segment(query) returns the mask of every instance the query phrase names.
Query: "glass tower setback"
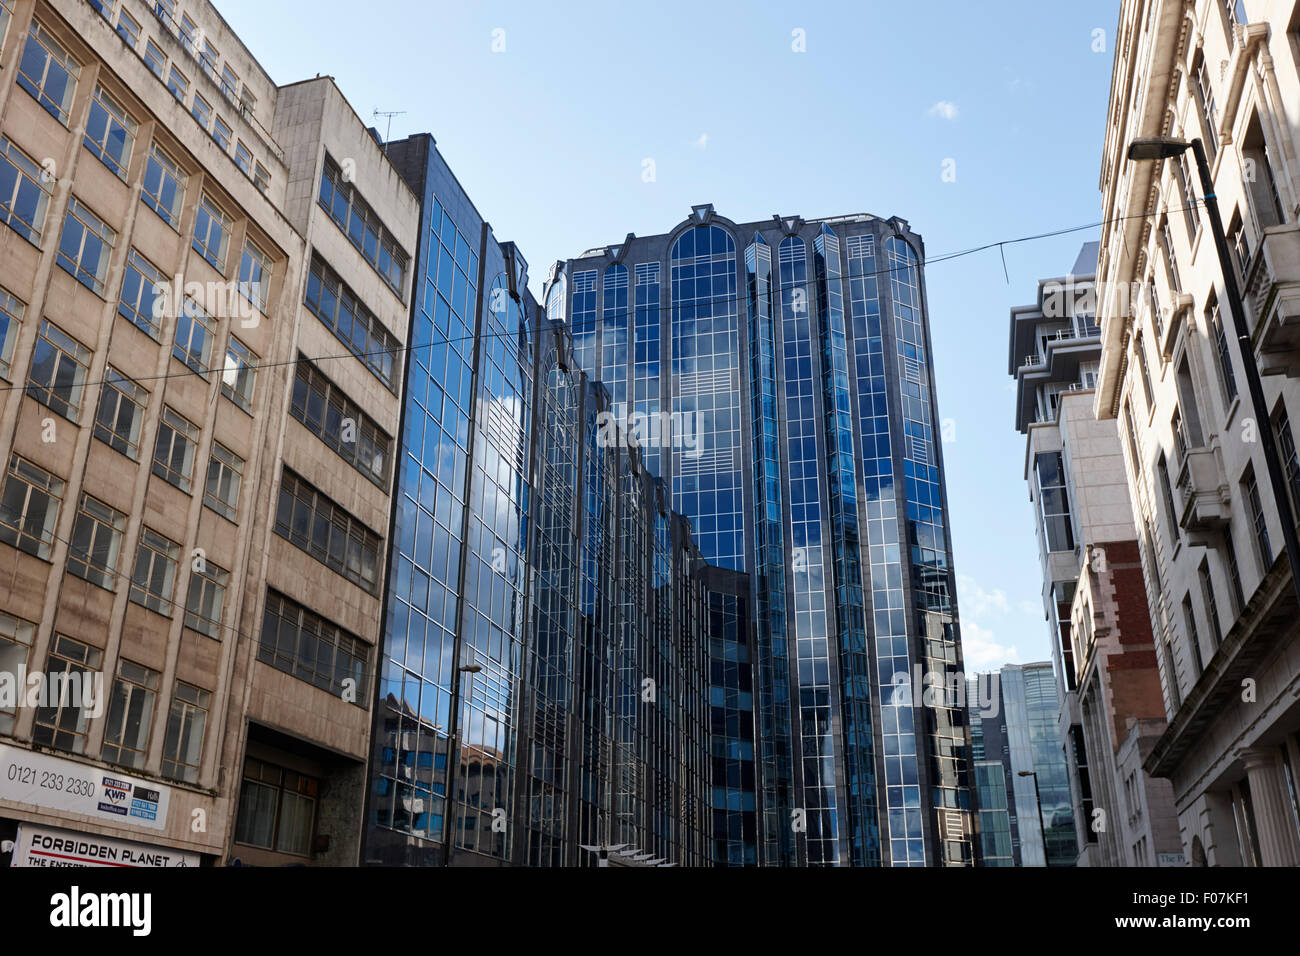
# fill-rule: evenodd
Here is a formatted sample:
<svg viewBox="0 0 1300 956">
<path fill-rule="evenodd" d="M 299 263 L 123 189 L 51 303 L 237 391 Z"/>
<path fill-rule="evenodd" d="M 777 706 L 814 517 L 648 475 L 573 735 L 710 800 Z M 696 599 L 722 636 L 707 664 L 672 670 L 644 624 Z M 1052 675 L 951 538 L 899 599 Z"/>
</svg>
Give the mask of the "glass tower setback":
<svg viewBox="0 0 1300 956">
<path fill-rule="evenodd" d="M 918 236 L 901 220 L 862 215 L 807 222 L 795 216 L 737 225 L 701 205 L 669 234 L 628 239 L 557 265 L 549 289 L 550 317 L 597 337 L 584 370 L 629 401 L 623 419 L 645 447 L 645 460 L 670 489 L 674 508 L 688 518 L 706 561 L 749 575 L 747 637 L 724 642 L 721 649 L 752 670 L 750 681 L 713 663 L 713 724 L 726 740 L 714 740 L 714 860 L 765 865 L 969 865 L 974 861 L 969 733 L 959 699 L 961 652 Z M 750 791 L 716 779 L 743 766 L 745 737 L 733 734 L 741 704 L 753 708 L 754 829 L 742 815 Z M 618 263 L 629 264 L 631 324 L 619 320 L 621 287 L 597 290 L 605 313 L 591 320 L 587 276 L 607 278 Z M 641 421 L 653 409 L 659 429 Z"/>
</svg>

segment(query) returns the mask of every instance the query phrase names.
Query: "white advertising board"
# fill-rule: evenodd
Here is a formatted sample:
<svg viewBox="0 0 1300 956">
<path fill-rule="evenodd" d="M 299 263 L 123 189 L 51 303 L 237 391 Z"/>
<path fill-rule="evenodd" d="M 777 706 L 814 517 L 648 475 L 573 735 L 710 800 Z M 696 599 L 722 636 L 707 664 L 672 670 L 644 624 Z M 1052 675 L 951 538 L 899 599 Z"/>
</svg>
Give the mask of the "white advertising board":
<svg viewBox="0 0 1300 956">
<path fill-rule="evenodd" d="M 24 823 L 19 826 L 11 867 L 124 867 L 131 868 L 154 867 L 198 867 L 200 862 L 198 854 L 94 835 L 36 826 Z"/>
<path fill-rule="evenodd" d="M 163 830 L 166 826 L 170 788 L 153 782 L 131 777 L 116 771 L 94 767 L 46 754 L 0 745 L 0 799 L 45 809 L 76 813 L 119 825 Z"/>
</svg>

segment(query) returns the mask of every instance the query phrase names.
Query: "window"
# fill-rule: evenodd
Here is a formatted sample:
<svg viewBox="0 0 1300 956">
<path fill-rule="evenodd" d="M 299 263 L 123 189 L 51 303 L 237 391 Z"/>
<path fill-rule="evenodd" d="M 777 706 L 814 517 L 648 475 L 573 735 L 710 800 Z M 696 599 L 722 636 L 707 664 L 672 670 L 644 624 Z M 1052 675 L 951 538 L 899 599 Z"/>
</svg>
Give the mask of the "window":
<svg viewBox="0 0 1300 956">
<path fill-rule="evenodd" d="M 1153 407 L 1153 389 L 1142 336 L 1139 332 L 1133 339 L 1135 356 L 1139 366 L 1146 407 L 1149 411 Z"/>
<path fill-rule="evenodd" d="M 197 252 L 219 272 L 225 273 L 227 246 L 233 225 L 229 216 L 205 194 L 197 210 L 193 243 L 193 249 Z"/>
<path fill-rule="evenodd" d="M 180 211 L 184 196 L 184 184 L 187 178 L 176 163 L 154 143 L 151 150 L 145 174 L 141 199 L 174 229 L 178 228 Z"/>
<path fill-rule="evenodd" d="M 190 574 L 184 621 L 185 626 L 215 639 L 220 639 L 221 621 L 225 592 L 228 581 L 228 572 L 209 561 L 203 560 Z"/>
<path fill-rule="evenodd" d="M 1183 212 L 1189 245 L 1194 244 L 1199 231 L 1199 219 L 1196 206 L 1196 196 L 1192 186 L 1192 180 L 1190 167 L 1186 150 L 1178 155 L 1175 167 L 1175 174 L 1178 181 L 1183 207 Z"/>
<path fill-rule="evenodd" d="M 100 220 L 74 196 L 69 202 L 57 258 L 58 264 L 79 282 L 101 297 L 105 295 L 104 281 L 106 277 L 111 253 L 116 240 L 116 232 Z"/>
<path fill-rule="evenodd" d="M 1203 52 L 1198 50 L 1194 64 L 1192 90 L 1198 107 L 1208 155 L 1208 162 L 1213 165 L 1218 146 L 1217 132 L 1218 116 L 1213 90 Z"/>
<path fill-rule="evenodd" d="M 205 131 L 210 130 L 212 123 L 212 110 L 210 104 L 200 95 L 197 92 L 194 96 L 191 109 L 191 113 L 194 118 Z"/>
<path fill-rule="evenodd" d="M 1264 136 L 1258 115 L 1251 118 L 1242 147 L 1243 176 L 1259 230 L 1286 223 L 1286 216 L 1275 176 L 1275 167 L 1271 152 Z"/>
<path fill-rule="evenodd" d="M 265 196 L 269 188 L 270 176 L 268 171 L 261 163 L 257 163 L 253 177 L 255 187 Z"/>
<path fill-rule="evenodd" d="M 83 493 L 75 520 L 68 553 L 67 568 L 69 572 L 108 590 L 115 590 L 118 558 L 128 516 Z"/>
<path fill-rule="evenodd" d="M 1267 574 L 1272 567 L 1273 555 L 1267 527 L 1267 523 L 1253 466 L 1249 466 L 1242 480 L 1242 490 L 1248 509 L 1253 529 L 1257 552 L 1260 559 L 1261 574 Z"/>
<path fill-rule="evenodd" d="M 109 763 L 137 769 L 144 767 L 156 698 L 161 676 L 159 672 L 124 659 L 120 659 L 112 693 L 104 739 L 102 758 Z"/>
<path fill-rule="evenodd" d="M 50 194 L 47 188 L 47 178 L 41 167 L 15 147 L 7 138 L 0 137 L 0 219 L 16 232 L 35 245 L 39 246 L 43 233 Z"/>
<path fill-rule="evenodd" d="M 46 674 L 51 696 L 46 705 L 37 709 L 32 739 L 34 743 L 76 754 L 84 753 L 91 708 L 85 706 L 88 697 L 94 703 L 98 689 L 93 683 L 101 665 L 102 654 L 100 650 L 56 633 L 47 661 Z"/>
<path fill-rule="evenodd" d="M 116 28 L 116 32 L 131 49 L 135 50 L 138 45 L 140 33 L 140 24 L 122 9 L 119 14 Z"/>
<path fill-rule="evenodd" d="M 1243 26 L 1249 22 L 1247 17 L 1244 0 L 1222 0 L 1226 14 L 1226 25 L 1230 47 L 1235 41 L 1234 27 Z"/>
<path fill-rule="evenodd" d="M 34 352 L 27 388 L 27 395 L 73 422 L 78 422 L 81 402 L 92 352 L 47 321 L 42 321 Z"/>
<path fill-rule="evenodd" d="M 32 21 L 18 70 L 17 83 L 30 94 L 53 116 L 67 127 L 69 120 L 69 114 L 81 68 L 79 63 L 68 53 L 38 21 Z"/>
<path fill-rule="evenodd" d="M 245 84 L 240 95 L 240 104 L 241 114 L 247 119 L 251 119 L 255 113 L 257 102 L 257 98 Z"/>
<path fill-rule="evenodd" d="M 200 429 L 165 405 L 159 426 L 154 455 L 153 473 L 187 493 L 190 491 L 194 458 Z"/>
<path fill-rule="evenodd" d="M 152 9 L 156 17 L 167 31 L 173 35 L 177 35 L 177 25 L 175 21 L 175 8 L 176 0 L 153 0 Z"/>
<path fill-rule="evenodd" d="M 186 297 L 178 314 L 173 356 L 206 380 L 209 374 L 215 333 L 214 321 L 193 298 Z"/>
<path fill-rule="evenodd" d="M 1216 368 L 1226 408 L 1238 396 L 1231 350 L 1223 327 L 1221 315 L 1216 296 L 1211 296 L 1205 308 L 1205 316 L 1207 331 L 1214 345 Z"/>
<path fill-rule="evenodd" d="M 1227 237 L 1231 246 L 1239 283 L 1244 283 L 1246 275 L 1252 256 L 1249 239 L 1246 233 L 1240 210 L 1234 210 L 1228 230 Z"/>
<path fill-rule="evenodd" d="M 1222 643 L 1223 637 L 1212 577 L 1207 557 L 1203 558 L 1198 568 L 1198 576 L 1206 609 L 1206 616 L 1209 622 L 1216 650 Z"/>
<path fill-rule="evenodd" d="M 203 41 L 203 49 L 200 55 L 200 66 L 213 82 L 218 82 L 217 66 L 220 60 L 220 54 L 213 44 L 204 36 Z"/>
<path fill-rule="evenodd" d="M 1187 356 L 1184 353 L 1177 367 L 1175 375 L 1175 384 L 1178 400 L 1176 414 L 1181 422 L 1185 415 L 1185 423 L 1180 424 L 1178 432 L 1185 444 L 1183 451 L 1184 455 L 1187 448 L 1203 448 L 1205 443 L 1199 412 L 1199 406 Z"/>
<path fill-rule="evenodd" d="M 258 654 L 259 661 L 322 689 L 336 697 L 353 698 L 347 691 L 354 691 L 356 706 L 367 707 L 366 667 L 368 659 L 368 649 L 364 642 L 276 591 L 268 591 Z"/>
<path fill-rule="evenodd" d="M 167 83 L 167 87 L 178 101 L 183 102 L 188 92 L 189 80 L 173 65 L 171 69 Z"/>
<path fill-rule="evenodd" d="M 330 568 L 370 593 L 376 593 L 378 587 L 380 538 L 323 494 L 289 470 L 285 468 L 282 472 L 275 527 L 277 533 Z"/>
<path fill-rule="evenodd" d="M 232 335 L 228 343 L 221 387 L 222 394 L 242 409 L 251 414 L 258 358 L 250 349 Z"/>
<path fill-rule="evenodd" d="M 11 545 L 28 554 L 48 560 L 52 549 L 60 505 L 65 486 L 63 481 L 18 456 L 13 454 L 0 501 L 0 542 Z"/>
<path fill-rule="evenodd" d="M 237 141 L 235 152 L 235 161 L 239 169 L 247 176 L 251 178 L 253 170 L 253 160 L 252 153 L 242 140 Z"/>
<path fill-rule="evenodd" d="M 1063 459 L 1061 452 L 1048 452 L 1036 454 L 1036 468 L 1038 479 L 1040 504 L 1044 525 L 1044 534 L 1048 551 L 1071 551 L 1075 550 Z"/>
<path fill-rule="evenodd" d="M 164 777 L 182 782 L 197 783 L 204 737 L 211 696 L 209 692 L 182 682 L 176 682 L 165 731 L 161 772 Z"/>
<path fill-rule="evenodd" d="M 1131 395 L 1125 402 L 1126 434 L 1134 478 L 1140 478 L 1143 471 L 1143 464 L 1139 451 Z"/>
<path fill-rule="evenodd" d="M 243 459 L 218 443 L 214 442 L 209 463 L 204 501 L 205 505 L 230 520 L 235 522 L 244 463 Z"/>
<path fill-rule="evenodd" d="M 172 614 L 172 596 L 180 550 L 180 546 L 146 527 L 142 527 L 138 544 L 129 595 L 130 600 L 165 616 Z"/>
<path fill-rule="evenodd" d="M 1189 647 L 1195 668 L 1193 680 L 1193 686 L 1203 672 L 1204 668 L 1200 650 L 1198 631 L 1190 592 L 1184 595 L 1182 603 L 1182 609 Z"/>
<path fill-rule="evenodd" d="M 138 460 L 140 436 L 144 411 L 148 401 L 148 393 L 136 383 L 110 366 L 106 369 L 105 380 L 101 388 L 93 435 L 133 461 Z"/>
<path fill-rule="evenodd" d="M 308 856 L 311 848 L 319 783 L 313 778 L 247 757 L 239 802 L 234 842 L 301 856 Z"/>
<path fill-rule="evenodd" d="M 236 103 L 240 82 L 239 77 L 228 63 L 223 68 L 221 77 L 220 86 L 223 96 L 232 103 Z"/>
<path fill-rule="evenodd" d="M 1148 296 L 1150 316 L 1158 344 L 1164 337 L 1163 313 L 1153 272 L 1147 281 L 1145 286 Z"/>
<path fill-rule="evenodd" d="M 13 12 L 12 8 L 14 0 L 0 0 L 0 46 L 7 38 L 8 30 L 13 18 Z"/>
<path fill-rule="evenodd" d="M 408 259 L 377 215 L 361 197 L 353 185 L 345 181 L 339 166 L 327 155 L 322 176 L 318 203 L 348 236 L 350 240 L 398 296 L 402 297 Z"/>
<path fill-rule="evenodd" d="M 1180 540 L 1180 529 L 1168 471 L 1166 456 L 1162 451 L 1157 463 L 1157 473 L 1165 506 L 1168 534 L 1171 548 Z"/>
<path fill-rule="evenodd" d="M 84 145 L 121 179 L 125 181 L 137 130 L 137 124 L 124 108 L 105 92 L 102 86 L 98 86 L 91 101 L 84 139 Z"/>
<path fill-rule="evenodd" d="M 220 115 L 216 115 L 214 119 L 214 123 L 212 131 L 212 137 L 224 151 L 229 152 L 232 135 L 232 128 Z"/>
<path fill-rule="evenodd" d="M 394 353 L 399 347 L 396 340 L 318 255 L 313 254 L 306 290 L 305 304 L 392 391 L 394 387 Z"/>
<path fill-rule="evenodd" d="M 162 50 L 153 40 L 146 40 L 146 47 L 144 59 L 148 67 L 161 82 L 165 78 L 166 57 Z"/>
<path fill-rule="evenodd" d="M 350 464 L 382 489 L 387 483 L 387 468 L 391 447 L 391 439 L 304 356 L 299 354 L 291 402 L 291 414 Z"/>
<path fill-rule="evenodd" d="M 1171 293 L 1176 297 L 1182 288 L 1168 216 L 1164 216 L 1161 220 L 1159 232 L 1159 241 L 1166 264 Z"/>
<path fill-rule="evenodd" d="M 1225 562 L 1227 566 L 1234 600 L 1234 613 L 1239 616 L 1243 611 L 1245 604 L 1245 597 L 1241 579 L 1239 565 L 1233 540 L 1232 527 L 1230 523 L 1223 530 Z"/>
<path fill-rule="evenodd" d="M 159 270 L 132 248 L 129 254 L 125 268 L 118 313 L 157 341 L 160 337 L 162 317 L 167 303 L 167 283 Z"/>
<path fill-rule="evenodd" d="M 186 52 L 192 56 L 198 56 L 199 52 L 196 43 L 197 26 L 189 15 L 182 14 L 180 25 L 180 37 L 182 45 Z"/>
<path fill-rule="evenodd" d="M 18 333 L 18 327 L 24 318 L 26 305 L 1 286 L 0 289 L 0 378 L 9 379 L 13 352 Z"/>
<path fill-rule="evenodd" d="M 1161 649 L 1167 677 L 1167 685 L 1172 704 L 1171 711 L 1175 712 L 1181 707 L 1182 701 L 1181 689 L 1179 683 L 1172 648 L 1169 641 L 1165 638 L 1160 640 Z"/>
<path fill-rule="evenodd" d="M 246 240 L 244 244 L 241 259 L 238 288 L 245 298 L 260 311 L 265 314 L 271 274 L 268 256 L 256 244 Z"/>
<path fill-rule="evenodd" d="M 1275 418 L 1274 425 L 1277 437 L 1279 455 L 1282 461 L 1285 476 L 1290 491 L 1293 508 L 1300 510 L 1300 458 L 1297 454 L 1297 449 L 1285 404 L 1281 400 Z"/>
<path fill-rule="evenodd" d="M 26 667 L 36 628 L 34 623 L 0 612 L 0 673 L 15 675 L 22 673 Z M 13 735 L 17 716 L 17 702 L 16 697 L 7 703 L 0 698 L 0 735 Z"/>
</svg>

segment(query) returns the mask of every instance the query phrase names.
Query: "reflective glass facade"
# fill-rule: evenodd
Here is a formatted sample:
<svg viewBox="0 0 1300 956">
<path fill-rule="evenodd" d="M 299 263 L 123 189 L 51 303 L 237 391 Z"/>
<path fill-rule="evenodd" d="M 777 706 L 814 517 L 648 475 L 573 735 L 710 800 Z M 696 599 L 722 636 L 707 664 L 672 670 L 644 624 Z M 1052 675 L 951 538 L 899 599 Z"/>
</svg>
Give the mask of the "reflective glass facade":
<svg viewBox="0 0 1300 956">
<path fill-rule="evenodd" d="M 739 225 L 700 205 L 673 231 L 597 249 L 558 265 L 548 289 L 548 314 L 580 334 L 597 329 L 587 370 L 615 394 L 630 395 L 626 423 L 646 447 L 646 460 L 671 491 L 674 507 L 689 519 L 706 561 L 749 575 L 749 634 L 713 644 L 728 660 L 712 662 L 714 812 L 713 853 L 716 863 L 774 865 L 968 865 L 974 861 L 969 734 L 958 698 L 961 653 L 918 238 L 902 220 L 855 215 L 808 223 L 796 217 Z M 619 263 L 631 264 L 633 323 L 619 321 L 620 289 L 598 290 L 605 313 L 594 323 L 577 276 L 608 276 Z M 750 757 L 737 711 L 751 706 L 756 752 Z M 642 427 L 635 414 L 657 402 L 659 430 Z M 750 760 L 754 808 L 748 808 Z"/>
</svg>

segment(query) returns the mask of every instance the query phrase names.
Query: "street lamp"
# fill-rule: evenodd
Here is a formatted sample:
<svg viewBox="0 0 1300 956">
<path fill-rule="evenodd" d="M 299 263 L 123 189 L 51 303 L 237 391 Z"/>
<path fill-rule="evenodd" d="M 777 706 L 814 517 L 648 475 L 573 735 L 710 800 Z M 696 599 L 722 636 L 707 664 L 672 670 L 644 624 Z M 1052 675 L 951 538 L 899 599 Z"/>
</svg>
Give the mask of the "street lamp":
<svg viewBox="0 0 1300 956">
<path fill-rule="evenodd" d="M 1130 161 L 1167 159 L 1180 155 L 1190 147 L 1194 154 L 1203 194 L 1203 202 L 1209 218 L 1252 405 L 1262 445 L 1269 478 L 1281 519 L 1283 538 L 1290 568 L 1293 589 L 1298 605 L 1300 597 L 1300 545 L 1284 472 L 1276 445 L 1256 359 L 1247 326 L 1244 307 L 1231 259 L 1204 147 L 1199 137 L 1186 141 L 1170 137 L 1138 137 L 1130 143 L 1126 156 Z"/>
<path fill-rule="evenodd" d="M 1035 794 L 1038 811 L 1038 817 L 1040 825 L 1040 832 L 1043 849 L 1045 866 L 1050 866 L 1050 861 L 1047 848 L 1045 827 L 1041 799 L 1036 771 L 1028 770 L 1030 771 L 1023 770 L 1018 772 L 1019 777 L 1024 777 L 1028 776 L 1033 778 Z"/>
<path fill-rule="evenodd" d="M 461 727 L 460 706 L 462 675 L 479 673 L 483 668 L 477 664 L 467 664 L 456 668 L 452 690 L 451 707 L 451 734 L 449 738 L 446 792 L 444 796 L 442 866 L 449 866 L 455 848 L 453 840 L 452 827 L 457 782 L 456 775 L 459 759 L 458 746 Z"/>
</svg>

